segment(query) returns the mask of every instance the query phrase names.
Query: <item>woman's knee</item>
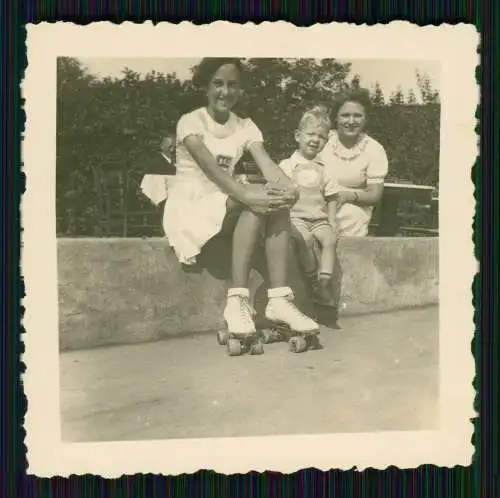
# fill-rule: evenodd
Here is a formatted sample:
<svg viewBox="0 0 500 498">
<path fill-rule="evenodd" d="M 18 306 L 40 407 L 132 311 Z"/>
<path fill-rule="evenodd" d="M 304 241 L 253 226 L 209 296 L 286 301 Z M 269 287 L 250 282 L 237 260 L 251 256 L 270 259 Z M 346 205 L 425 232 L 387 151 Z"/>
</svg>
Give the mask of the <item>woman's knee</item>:
<svg viewBox="0 0 500 498">
<path fill-rule="evenodd" d="M 367 234 L 369 222 L 371 217 L 359 207 L 351 204 L 345 204 L 340 209 L 337 218 L 339 235 L 344 236 L 363 236 Z"/>
<path fill-rule="evenodd" d="M 267 229 L 267 233 L 276 235 L 276 234 L 284 232 L 290 233 L 291 228 L 289 211 L 280 211 L 267 216 L 263 217 Z"/>
<path fill-rule="evenodd" d="M 263 215 L 257 214 L 250 210 L 243 208 L 239 215 L 239 221 L 247 226 L 259 226 L 259 227 L 263 225 L 265 220 Z"/>
</svg>

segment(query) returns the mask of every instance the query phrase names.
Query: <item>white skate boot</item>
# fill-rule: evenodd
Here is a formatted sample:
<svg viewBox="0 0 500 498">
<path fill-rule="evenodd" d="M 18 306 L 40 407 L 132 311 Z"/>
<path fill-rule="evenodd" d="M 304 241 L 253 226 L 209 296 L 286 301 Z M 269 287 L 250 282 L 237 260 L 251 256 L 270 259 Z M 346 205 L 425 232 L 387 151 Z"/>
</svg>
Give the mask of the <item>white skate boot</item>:
<svg viewBox="0 0 500 498">
<path fill-rule="evenodd" d="M 263 353 L 263 345 L 260 341 L 256 330 L 254 321 L 255 311 L 251 305 L 250 302 L 248 289 L 229 289 L 227 302 L 223 314 L 227 327 L 227 331 L 219 331 L 217 334 L 219 344 L 226 345 L 230 356 L 240 356 L 244 351 L 254 355 Z"/>
<path fill-rule="evenodd" d="M 265 311 L 266 318 L 276 324 L 276 330 L 283 337 L 288 337 L 290 350 L 293 352 L 303 352 L 309 349 L 318 349 L 320 346 L 318 337 L 319 333 L 319 326 L 314 320 L 300 312 L 294 303 L 294 296 L 293 291 L 289 288 L 285 287 L 283 288 L 269 289 L 268 292 L 269 301 Z"/>
</svg>

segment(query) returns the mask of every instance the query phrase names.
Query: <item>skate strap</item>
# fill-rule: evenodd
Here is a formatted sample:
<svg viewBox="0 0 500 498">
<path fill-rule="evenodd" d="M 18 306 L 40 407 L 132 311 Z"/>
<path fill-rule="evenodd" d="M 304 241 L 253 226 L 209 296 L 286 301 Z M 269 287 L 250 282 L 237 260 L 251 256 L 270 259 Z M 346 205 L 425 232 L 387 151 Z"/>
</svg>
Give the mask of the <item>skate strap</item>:
<svg viewBox="0 0 500 498">
<path fill-rule="evenodd" d="M 289 287 L 277 287 L 279 288 L 274 288 L 268 289 L 268 298 L 275 298 L 284 297 L 293 298 L 294 295 L 292 289 Z"/>
<path fill-rule="evenodd" d="M 230 297 L 239 296 L 244 297 L 249 299 L 250 295 L 249 289 L 247 288 L 230 288 L 229 290 L 228 288 L 227 296 Z"/>
</svg>

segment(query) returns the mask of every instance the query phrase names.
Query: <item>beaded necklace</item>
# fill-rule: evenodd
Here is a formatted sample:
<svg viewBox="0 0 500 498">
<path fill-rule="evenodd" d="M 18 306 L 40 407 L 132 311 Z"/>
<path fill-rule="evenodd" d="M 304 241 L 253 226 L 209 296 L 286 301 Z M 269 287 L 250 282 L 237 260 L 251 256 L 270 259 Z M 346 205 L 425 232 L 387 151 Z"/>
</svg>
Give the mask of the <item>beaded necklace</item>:
<svg viewBox="0 0 500 498">
<path fill-rule="evenodd" d="M 358 157 L 363 153 L 366 148 L 368 144 L 368 136 L 363 132 L 360 136 L 357 143 L 351 148 L 348 148 L 343 145 L 338 137 L 338 133 L 334 130 L 331 135 L 331 148 L 334 155 L 339 158 L 345 161 L 352 161 Z"/>
</svg>

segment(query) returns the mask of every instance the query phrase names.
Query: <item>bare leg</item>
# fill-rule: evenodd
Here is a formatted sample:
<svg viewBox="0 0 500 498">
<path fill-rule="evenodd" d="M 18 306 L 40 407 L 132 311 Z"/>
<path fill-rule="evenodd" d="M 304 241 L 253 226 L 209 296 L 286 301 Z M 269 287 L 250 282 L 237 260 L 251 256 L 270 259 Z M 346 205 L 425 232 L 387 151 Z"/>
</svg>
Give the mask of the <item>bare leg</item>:
<svg viewBox="0 0 500 498">
<path fill-rule="evenodd" d="M 315 255 L 313 251 L 314 247 L 314 239 L 312 235 L 305 227 L 297 226 L 292 222 L 291 227 L 291 234 L 296 243 L 298 255 L 304 274 L 309 278 L 314 277 L 317 271 Z"/>
<path fill-rule="evenodd" d="M 266 231 L 265 250 L 269 276 L 269 281 L 271 288 L 288 287 L 288 256 L 289 248 L 290 220 L 288 211 L 272 215 L 267 217 Z"/>
<path fill-rule="evenodd" d="M 319 274 L 332 276 L 334 269 L 336 254 L 336 243 L 337 243 L 335 235 L 332 230 L 326 227 L 314 231 L 314 235 L 321 245 L 321 253 L 319 270 Z"/>
<path fill-rule="evenodd" d="M 249 276 L 255 249 L 264 221 L 264 217 L 247 210 L 242 210 L 240 214 L 234 230 L 233 237 L 232 266 L 232 285 L 236 288 L 248 288 Z"/>
<path fill-rule="evenodd" d="M 254 254 L 264 220 L 262 216 L 257 215 L 241 206 L 228 202 L 228 211 L 222 231 L 227 234 L 232 228 L 232 284 L 228 291 L 228 296 L 224 312 L 224 316 L 229 332 L 236 335 L 246 336 L 255 334 L 254 311 L 250 303 L 249 278 L 251 268 L 254 258 Z"/>
<path fill-rule="evenodd" d="M 290 227 L 290 217 L 288 211 L 267 217 L 265 250 L 269 275 L 270 288 L 268 290 L 268 303 L 265 313 L 266 318 L 275 323 L 283 323 L 296 332 L 309 333 L 318 333 L 318 324 L 313 320 L 299 311 L 293 303 L 294 294 L 289 285 L 288 273 L 289 269 Z"/>
</svg>

